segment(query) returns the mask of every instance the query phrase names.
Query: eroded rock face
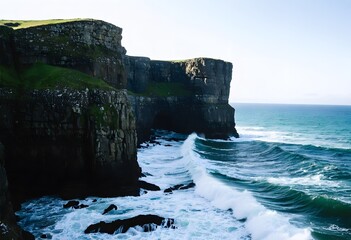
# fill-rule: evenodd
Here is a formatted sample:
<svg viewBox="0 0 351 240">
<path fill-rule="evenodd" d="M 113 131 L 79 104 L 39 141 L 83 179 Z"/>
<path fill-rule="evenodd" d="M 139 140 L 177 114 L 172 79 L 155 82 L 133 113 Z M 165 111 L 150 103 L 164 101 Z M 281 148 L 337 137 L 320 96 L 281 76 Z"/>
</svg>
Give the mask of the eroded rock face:
<svg viewBox="0 0 351 240">
<path fill-rule="evenodd" d="M 5 147 L 6 168 L 11 186 L 14 193 L 44 195 L 42 194 L 59 193 L 65 197 L 75 197 L 91 194 L 106 196 L 121 195 L 129 194 L 134 195 L 138 194 L 137 182 L 140 172 L 136 159 L 136 146 L 137 142 L 134 116 L 126 95 L 125 91 L 81 90 L 83 91 L 65 89 L 59 90 L 34 90 L 22 95 L 20 99 L 10 90 L 1 89 L 0 94 L 0 137 Z"/>
<path fill-rule="evenodd" d="M 122 29 L 106 22 L 98 20 L 83 20 L 77 21 L 39 26 L 21 29 L 14 31 L 14 51 L 19 65 L 26 65 L 40 62 L 48 64 L 76 69 L 98 78 L 102 79 L 117 88 L 125 88 L 127 83 L 122 57 L 127 51 L 121 46 L 122 33 Z"/>
<path fill-rule="evenodd" d="M 13 65 L 14 61 L 14 58 L 12 50 L 11 52 L 13 41 L 13 32 L 15 31 L 10 28 L 2 26 L 0 26 L 0 65 Z"/>
<path fill-rule="evenodd" d="M 4 148 L 1 142 L 0 145 L 0 239 L 4 240 L 25 239 L 22 230 L 17 226 L 13 210 L 12 205 L 9 198 L 8 188 L 8 184 L 6 172 L 4 168 Z"/>
<path fill-rule="evenodd" d="M 232 64 L 221 60 L 202 58 L 193 59 L 175 62 L 167 61 L 153 61 L 147 58 L 133 57 L 128 56 L 125 58 L 128 74 L 129 90 L 136 93 L 129 96 L 135 111 L 139 140 L 141 142 L 148 139 L 151 128 L 161 128 L 186 133 L 196 132 L 211 138 L 226 138 L 230 136 L 238 137 L 235 127 L 234 114 L 234 110 L 228 103 L 230 84 L 232 73 Z M 163 84 L 165 91 L 167 91 L 167 86 L 182 88 L 177 92 L 162 92 L 162 96 L 153 93 L 152 88 L 158 84 Z M 134 71 L 134 69 L 149 69 L 144 72 Z"/>
</svg>

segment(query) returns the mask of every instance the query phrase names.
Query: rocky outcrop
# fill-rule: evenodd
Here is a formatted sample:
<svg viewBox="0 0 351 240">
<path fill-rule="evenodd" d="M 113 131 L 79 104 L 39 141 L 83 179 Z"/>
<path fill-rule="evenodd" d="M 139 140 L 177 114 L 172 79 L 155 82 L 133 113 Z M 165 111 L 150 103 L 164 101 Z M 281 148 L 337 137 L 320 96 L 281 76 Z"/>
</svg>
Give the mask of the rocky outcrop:
<svg viewBox="0 0 351 240">
<path fill-rule="evenodd" d="M 169 219 L 164 218 L 156 215 L 140 215 L 127 219 L 117 220 L 107 223 L 103 221 L 95 224 L 90 225 L 84 232 L 87 234 L 92 233 L 99 233 L 97 232 L 103 233 L 114 234 L 115 232 L 119 233 L 123 233 L 127 232 L 130 228 L 139 226 L 143 232 L 150 232 L 156 230 L 156 226 L 161 226 L 165 228 L 175 228 L 174 223 L 174 219 L 169 218 Z"/>
<path fill-rule="evenodd" d="M 127 56 L 125 60 L 128 73 L 128 89 L 135 94 L 130 94 L 130 99 L 134 108 L 137 121 L 138 135 L 140 141 L 147 140 L 152 128 L 161 128 L 186 133 L 197 132 L 211 138 L 226 138 L 231 135 L 238 137 L 235 127 L 234 114 L 234 110 L 228 103 L 230 84 L 232 73 L 232 64 L 226 61 L 204 58 L 200 58 L 181 61 L 153 61 L 147 58 L 139 57 L 131 57 Z"/>
<path fill-rule="evenodd" d="M 14 53 L 18 64 L 22 66 L 40 62 L 52 65 L 76 69 L 103 80 L 117 88 L 126 88 L 126 78 L 122 58 L 126 51 L 121 45 L 122 33 L 122 29 L 106 22 L 97 20 L 78 20 L 69 22 L 57 24 L 52 24 L 15 30 L 13 35 Z"/>
<path fill-rule="evenodd" d="M 5 157 L 7 174 L 14 194 L 22 194 L 17 198 L 26 197 L 26 194 L 58 194 L 65 197 L 77 197 L 89 194 L 107 196 L 124 195 L 128 194 L 137 195 L 138 191 L 137 182 L 140 172 L 136 159 L 136 133 L 134 116 L 126 95 L 125 91 L 81 90 L 60 89 L 62 90 L 34 90 L 26 93 L 19 98 L 10 90 L 0 90 L 0 137 L 5 147 Z"/>
</svg>

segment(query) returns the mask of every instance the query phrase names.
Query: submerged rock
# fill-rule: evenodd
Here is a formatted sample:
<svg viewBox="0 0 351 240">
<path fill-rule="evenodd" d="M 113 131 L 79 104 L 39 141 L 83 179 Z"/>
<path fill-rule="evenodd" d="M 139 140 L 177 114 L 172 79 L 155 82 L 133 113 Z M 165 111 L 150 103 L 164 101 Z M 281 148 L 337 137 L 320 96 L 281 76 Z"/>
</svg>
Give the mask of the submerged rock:
<svg viewBox="0 0 351 240">
<path fill-rule="evenodd" d="M 146 190 L 153 191 L 157 191 L 161 190 L 160 187 L 154 184 L 149 183 L 141 180 L 139 180 L 138 185 L 139 187 L 144 189 Z"/>
<path fill-rule="evenodd" d="M 70 201 L 63 206 L 65 208 L 69 208 L 80 209 L 85 208 L 90 206 L 83 204 L 79 204 L 79 201 L 73 200 L 71 201 Z"/>
<path fill-rule="evenodd" d="M 72 200 L 68 202 L 64 205 L 62 206 L 65 208 L 69 208 L 74 207 L 79 205 L 79 201 L 73 200 Z"/>
<path fill-rule="evenodd" d="M 164 193 L 171 193 L 175 190 L 183 190 L 195 187 L 196 186 L 195 183 L 192 182 L 186 185 L 182 184 L 180 184 L 176 185 L 171 187 L 164 190 Z"/>
<path fill-rule="evenodd" d="M 127 232 L 130 228 L 139 226 L 142 227 L 142 231 L 146 232 L 155 231 L 155 227 L 152 225 L 161 226 L 167 228 L 175 228 L 174 223 L 174 219 L 169 218 L 169 219 L 164 218 L 156 215 L 140 215 L 128 219 L 118 220 L 107 223 L 103 221 L 91 225 L 83 232 L 87 234 L 100 232 L 101 233 L 113 234 L 117 231 L 119 233 L 123 233 Z"/>
<path fill-rule="evenodd" d="M 113 204 L 112 204 L 107 208 L 106 208 L 102 214 L 104 215 L 105 214 L 113 210 L 117 210 L 117 206 Z"/>
</svg>

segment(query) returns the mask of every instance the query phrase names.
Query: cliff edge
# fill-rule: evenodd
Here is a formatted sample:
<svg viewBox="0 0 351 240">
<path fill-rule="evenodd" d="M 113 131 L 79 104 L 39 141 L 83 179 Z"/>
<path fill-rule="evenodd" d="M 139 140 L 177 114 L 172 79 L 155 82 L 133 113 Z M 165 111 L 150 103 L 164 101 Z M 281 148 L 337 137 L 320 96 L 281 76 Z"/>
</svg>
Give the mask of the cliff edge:
<svg viewBox="0 0 351 240">
<path fill-rule="evenodd" d="M 137 121 L 138 137 L 140 142 L 147 140 L 150 133 L 150 129 L 155 129 L 160 128 L 183 133 L 187 133 L 196 132 L 210 138 L 227 138 L 230 136 L 238 137 L 235 127 L 234 114 L 234 110 L 228 103 L 230 84 L 232 76 L 232 64 L 221 60 L 205 58 L 200 58 L 178 61 L 157 61 L 142 57 L 136 57 L 126 56 L 125 63 L 128 74 L 127 76 L 128 88 L 130 92 L 129 97 L 133 105 Z"/>
</svg>

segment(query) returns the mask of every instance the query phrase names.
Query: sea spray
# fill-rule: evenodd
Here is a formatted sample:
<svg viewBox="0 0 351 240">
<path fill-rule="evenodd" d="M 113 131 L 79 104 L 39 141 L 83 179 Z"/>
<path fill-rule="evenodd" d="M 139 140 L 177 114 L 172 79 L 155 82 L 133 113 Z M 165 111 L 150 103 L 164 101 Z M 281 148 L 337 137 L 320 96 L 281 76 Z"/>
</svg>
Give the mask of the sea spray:
<svg viewBox="0 0 351 240">
<path fill-rule="evenodd" d="M 185 163 L 192 176 L 196 186 L 195 193 L 209 200 L 216 207 L 222 209 L 231 209 L 235 218 L 245 220 L 245 225 L 247 229 L 251 234 L 253 240 L 273 240 L 277 239 L 294 240 L 303 240 L 312 239 L 309 229 L 299 229 L 289 223 L 289 219 L 281 215 L 274 211 L 267 209 L 256 201 L 252 195 L 247 191 L 240 192 L 222 183 L 208 174 L 200 159 L 194 151 L 195 146 L 196 134 L 191 134 L 185 141 L 181 149 L 182 155 Z"/>
</svg>

